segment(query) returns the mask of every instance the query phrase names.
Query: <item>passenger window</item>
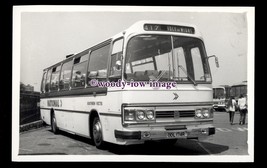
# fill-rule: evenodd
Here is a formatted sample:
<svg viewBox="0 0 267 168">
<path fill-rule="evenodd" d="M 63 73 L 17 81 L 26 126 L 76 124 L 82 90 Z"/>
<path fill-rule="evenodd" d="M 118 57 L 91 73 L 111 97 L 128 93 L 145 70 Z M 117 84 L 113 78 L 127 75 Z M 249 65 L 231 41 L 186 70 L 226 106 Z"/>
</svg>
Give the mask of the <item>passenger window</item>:
<svg viewBox="0 0 267 168">
<path fill-rule="evenodd" d="M 67 62 L 62 65 L 62 68 L 60 78 L 59 86 L 60 90 L 68 90 L 70 85 L 70 81 L 72 66 L 72 60 L 68 62 Z"/>
<path fill-rule="evenodd" d="M 56 67 L 55 66 L 52 70 L 51 83 L 51 85 L 50 90 L 53 91 L 57 91 L 59 87 L 59 75 L 61 66 L 60 65 Z"/>
<path fill-rule="evenodd" d="M 88 73 L 88 80 L 87 80 L 89 87 L 90 85 L 90 81 L 91 79 L 106 80 L 107 74 L 107 67 L 108 57 L 110 46 L 110 44 L 109 44 L 105 46 L 104 46 L 93 51 L 92 52 L 90 56 L 89 62 Z"/>
<path fill-rule="evenodd" d="M 45 85 L 45 92 L 49 92 L 50 90 L 50 82 L 52 70 L 53 69 L 49 69 L 47 76 L 46 82 Z"/>
<path fill-rule="evenodd" d="M 77 87 L 84 87 L 85 85 L 85 80 L 87 67 L 88 53 L 86 55 L 79 57 L 78 57 L 74 59 L 74 63 L 72 77 L 72 87 L 76 88 Z"/>
</svg>

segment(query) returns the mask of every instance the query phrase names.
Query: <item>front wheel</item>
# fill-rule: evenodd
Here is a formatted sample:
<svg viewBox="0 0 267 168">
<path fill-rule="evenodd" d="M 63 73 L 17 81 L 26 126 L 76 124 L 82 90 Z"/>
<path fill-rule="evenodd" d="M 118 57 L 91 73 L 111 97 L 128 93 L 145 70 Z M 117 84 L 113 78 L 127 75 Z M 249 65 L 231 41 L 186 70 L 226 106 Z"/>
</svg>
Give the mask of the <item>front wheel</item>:
<svg viewBox="0 0 267 168">
<path fill-rule="evenodd" d="M 93 140 L 95 145 L 98 149 L 103 149 L 105 146 L 105 142 L 103 140 L 102 126 L 100 121 L 99 117 L 95 117 L 93 121 L 92 132 L 93 136 Z"/>
</svg>

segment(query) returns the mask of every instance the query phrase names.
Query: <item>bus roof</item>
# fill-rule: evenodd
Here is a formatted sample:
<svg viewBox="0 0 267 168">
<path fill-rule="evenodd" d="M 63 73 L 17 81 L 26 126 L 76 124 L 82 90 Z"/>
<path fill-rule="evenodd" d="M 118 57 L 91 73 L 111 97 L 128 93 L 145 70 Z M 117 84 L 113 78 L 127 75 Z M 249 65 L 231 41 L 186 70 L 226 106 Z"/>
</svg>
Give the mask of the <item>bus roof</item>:
<svg viewBox="0 0 267 168">
<path fill-rule="evenodd" d="M 139 21 L 138 21 L 133 24 L 125 30 L 113 36 L 113 38 L 117 38 L 122 36 L 124 33 L 126 37 L 127 36 L 135 32 L 138 32 L 143 33 L 141 32 L 150 33 L 158 33 L 156 32 L 165 33 L 173 33 L 183 35 L 193 36 L 196 37 L 201 38 L 201 34 L 196 26 L 192 24 L 174 21 L 170 21 L 154 20 L 141 20 Z M 158 30 L 151 28 L 153 29 L 149 29 L 145 30 L 145 25 L 155 26 L 159 26 L 156 28 L 160 28 Z M 191 27 L 194 31 L 194 33 L 185 33 L 186 30 L 190 31 L 189 30 Z M 174 26 L 172 27 L 168 27 L 172 29 L 171 30 L 167 30 L 167 27 L 165 26 Z M 163 30 L 162 27 L 162 26 L 164 26 Z M 184 32 L 181 31 L 185 30 L 184 31 Z"/>
<path fill-rule="evenodd" d="M 232 85 L 231 87 L 240 86 L 247 86 L 247 81 L 243 81 L 239 83 L 237 83 Z"/>
<path fill-rule="evenodd" d="M 213 89 L 220 88 L 225 88 L 222 86 L 213 86 Z"/>
<path fill-rule="evenodd" d="M 90 47 L 78 53 L 68 55 L 68 57 L 67 58 L 48 67 L 44 69 L 44 71 L 63 62 L 71 59 L 84 52 L 86 52 L 113 39 L 116 39 L 123 36 L 128 36 L 136 32 L 141 33 L 153 33 L 158 34 L 156 33 L 165 34 L 169 34 L 171 33 L 179 35 L 195 37 L 202 39 L 201 34 L 196 26 L 192 24 L 180 22 L 172 21 L 152 20 L 140 20 L 131 25 L 130 27 L 123 31 L 113 36 L 109 39 L 96 44 L 96 45 Z M 151 26 L 154 27 L 154 28 L 145 30 L 145 25 Z M 160 27 L 160 31 L 155 29 L 156 25 Z"/>
<path fill-rule="evenodd" d="M 228 85 L 216 85 L 218 86 L 213 86 L 213 88 L 222 88 L 231 87 Z"/>
</svg>

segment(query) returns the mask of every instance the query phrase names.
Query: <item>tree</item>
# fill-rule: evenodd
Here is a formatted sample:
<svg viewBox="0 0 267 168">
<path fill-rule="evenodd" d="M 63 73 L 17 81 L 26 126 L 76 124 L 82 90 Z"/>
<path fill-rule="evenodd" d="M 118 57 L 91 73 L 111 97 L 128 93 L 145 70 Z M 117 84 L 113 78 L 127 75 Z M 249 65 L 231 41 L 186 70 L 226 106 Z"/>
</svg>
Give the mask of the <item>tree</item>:
<svg viewBox="0 0 267 168">
<path fill-rule="evenodd" d="M 21 82 L 20 83 L 20 91 L 25 91 L 25 87 L 26 85 Z"/>
</svg>

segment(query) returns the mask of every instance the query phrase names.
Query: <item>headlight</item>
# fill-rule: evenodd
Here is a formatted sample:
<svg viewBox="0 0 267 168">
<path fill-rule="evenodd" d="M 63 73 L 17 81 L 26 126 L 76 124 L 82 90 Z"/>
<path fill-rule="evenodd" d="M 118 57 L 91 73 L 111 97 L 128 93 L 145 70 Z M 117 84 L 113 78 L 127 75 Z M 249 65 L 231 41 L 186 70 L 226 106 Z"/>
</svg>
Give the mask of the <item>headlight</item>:
<svg viewBox="0 0 267 168">
<path fill-rule="evenodd" d="M 154 108 L 145 108 L 125 107 L 124 110 L 124 115 L 123 113 L 124 119 L 124 124 L 128 123 L 132 124 L 137 123 L 155 122 L 155 115 Z"/>
<path fill-rule="evenodd" d="M 200 109 L 196 109 L 195 112 L 195 118 L 212 118 L 213 117 L 212 110 L 208 108 L 204 108 Z"/>
<path fill-rule="evenodd" d="M 203 118 L 201 109 L 196 109 L 195 113 L 195 117 L 198 118 Z"/>
<path fill-rule="evenodd" d="M 204 109 L 203 108 L 202 113 L 204 117 L 205 118 L 209 118 L 210 116 L 210 114 L 209 109 Z"/>
<path fill-rule="evenodd" d="M 136 115 L 138 120 L 144 120 L 145 119 L 145 115 L 144 111 L 138 110 L 137 112 L 136 110 Z"/>
<path fill-rule="evenodd" d="M 153 120 L 154 118 L 154 111 L 150 110 L 146 111 L 146 116 L 148 120 Z"/>
</svg>

